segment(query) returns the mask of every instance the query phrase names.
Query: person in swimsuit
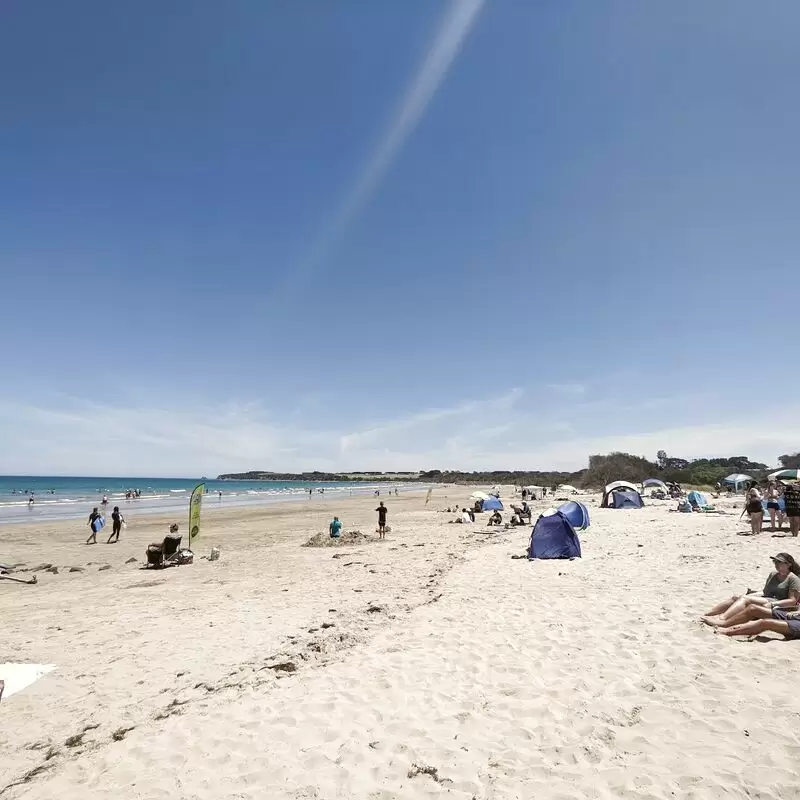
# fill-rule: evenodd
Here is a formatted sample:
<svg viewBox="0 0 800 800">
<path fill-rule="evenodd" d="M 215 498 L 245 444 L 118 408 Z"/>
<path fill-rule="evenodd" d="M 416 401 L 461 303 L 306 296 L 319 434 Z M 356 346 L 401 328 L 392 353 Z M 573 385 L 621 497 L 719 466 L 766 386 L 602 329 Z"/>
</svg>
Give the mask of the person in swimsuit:
<svg viewBox="0 0 800 800">
<path fill-rule="evenodd" d="M 749 515 L 752 534 L 760 534 L 762 531 L 764 511 L 760 494 L 757 488 L 752 488 L 748 491 L 747 498 L 746 510 Z"/>
<path fill-rule="evenodd" d="M 767 510 L 770 516 L 770 524 L 772 531 L 776 530 L 776 521 L 778 530 L 782 525 L 782 517 L 780 513 L 779 495 L 777 487 L 774 482 L 770 482 L 766 492 Z"/>
<path fill-rule="evenodd" d="M 114 543 L 118 542 L 122 526 L 124 519 L 120 512 L 119 507 L 115 506 L 112 513 L 112 533 L 106 543 Z"/>
<path fill-rule="evenodd" d="M 721 628 L 726 635 L 745 635 L 745 633 L 726 633 L 734 628 L 739 628 L 744 623 L 755 620 L 788 622 L 782 616 L 775 616 L 773 612 L 794 612 L 800 600 L 800 566 L 789 553 L 779 553 L 772 558 L 774 569 L 770 574 L 761 593 L 750 593 L 743 596 L 734 596 L 717 605 L 700 619 L 712 627 Z"/>
</svg>

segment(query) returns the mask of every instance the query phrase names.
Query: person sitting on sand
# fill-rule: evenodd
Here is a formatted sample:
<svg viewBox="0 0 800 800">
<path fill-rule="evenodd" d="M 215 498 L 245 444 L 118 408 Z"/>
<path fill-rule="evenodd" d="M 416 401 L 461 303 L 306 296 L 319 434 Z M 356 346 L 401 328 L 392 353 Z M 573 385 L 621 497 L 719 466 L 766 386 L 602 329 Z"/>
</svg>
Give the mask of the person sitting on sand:
<svg viewBox="0 0 800 800">
<path fill-rule="evenodd" d="M 340 538 L 341 534 L 342 524 L 338 517 L 335 516 L 329 526 L 329 533 L 331 538 Z"/>
<path fill-rule="evenodd" d="M 759 534 L 762 532 L 763 520 L 763 515 L 764 511 L 760 493 L 757 488 L 753 487 L 748 491 L 747 498 L 746 510 L 749 515 L 752 535 Z"/>
<path fill-rule="evenodd" d="M 795 609 L 800 601 L 800 567 L 790 554 L 782 552 L 771 558 L 775 569 L 769 574 L 762 593 L 749 593 L 743 596 L 734 596 L 712 608 L 702 619 L 708 625 L 728 631 L 733 627 L 754 619 L 787 621 L 782 615 L 775 616 L 774 612 L 782 612 Z M 726 635 L 743 635 L 738 633 L 729 633 Z"/>
<path fill-rule="evenodd" d="M 449 522 L 457 524 L 469 523 L 470 521 L 469 516 L 462 513 L 458 513 L 460 514 L 454 520 L 450 520 Z"/>
<path fill-rule="evenodd" d="M 798 580 L 797 585 L 789 590 L 787 599 L 774 599 L 769 606 L 752 604 L 739 614 L 730 618 L 724 626 L 715 625 L 715 632 L 728 636 L 755 635 L 770 631 L 782 634 L 789 639 L 800 639 L 800 612 L 795 604 L 800 600 L 800 580 L 797 576 L 797 572 L 800 568 L 788 553 L 780 553 L 772 559 L 777 571 L 772 573 L 770 578 L 783 584 L 792 579 Z"/>
<path fill-rule="evenodd" d="M 502 517 L 499 510 L 495 510 L 490 517 L 488 521 L 487 525 L 491 526 L 494 525 L 502 525 Z"/>
</svg>

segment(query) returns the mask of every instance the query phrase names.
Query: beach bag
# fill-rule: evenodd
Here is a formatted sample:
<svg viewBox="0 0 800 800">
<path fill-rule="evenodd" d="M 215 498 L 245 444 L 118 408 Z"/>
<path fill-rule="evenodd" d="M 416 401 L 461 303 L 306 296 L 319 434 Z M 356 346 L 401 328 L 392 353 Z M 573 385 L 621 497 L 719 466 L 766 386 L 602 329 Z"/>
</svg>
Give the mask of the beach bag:
<svg viewBox="0 0 800 800">
<path fill-rule="evenodd" d="M 184 565 L 193 563 L 193 555 L 192 551 L 188 550 L 180 550 L 176 555 L 172 557 L 171 562 L 178 565 Z"/>
</svg>

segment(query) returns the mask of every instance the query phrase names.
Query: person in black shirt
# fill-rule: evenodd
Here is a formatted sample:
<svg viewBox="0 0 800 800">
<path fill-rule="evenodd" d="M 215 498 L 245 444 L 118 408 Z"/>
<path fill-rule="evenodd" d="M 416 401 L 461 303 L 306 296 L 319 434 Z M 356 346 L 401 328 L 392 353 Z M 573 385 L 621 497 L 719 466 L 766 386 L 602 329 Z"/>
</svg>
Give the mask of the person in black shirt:
<svg viewBox="0 0 800 800">
<path fill-rule="evenodd" d="M 112 513 L 112 533 L 106 543 L 114 543 L 118 542 L 122 526 L 124 519 L 121 514 L 118 506 L 115 506 Z"/>
<path fill-rule="evenodd" d="M 386 519 L 388 511 L 383 502 L 381 501 L 378 508 L 376 510 L 378 514 L 378 526 L 379 538 L 381 539 L 385 538 Z"/>
<path fill-rule="evenodd" d="M 101 517 L 97 507 L 95 507 L 89 517 L 88 523 L 91 530 L 91 534 L 87 540 L 85 544 L 97 543 L 97 538 L 96 540 L 97 532 L 93 526 L 96 520 Z"/>
</svg>

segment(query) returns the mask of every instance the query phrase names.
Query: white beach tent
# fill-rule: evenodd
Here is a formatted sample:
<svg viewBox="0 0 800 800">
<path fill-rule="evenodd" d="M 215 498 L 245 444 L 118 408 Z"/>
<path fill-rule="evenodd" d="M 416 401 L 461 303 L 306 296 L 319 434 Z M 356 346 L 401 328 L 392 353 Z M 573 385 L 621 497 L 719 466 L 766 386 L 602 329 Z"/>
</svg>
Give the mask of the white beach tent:
<svg viewBox="0 0 800 800">
<path fill-rule="evenodd" d="M 620 488 L 627 488 L 639 493 L 639 488 L 635 484 L 625 481 L 616 481 L 606 485 L 604 490 L 604 494 L 607 494 L 615 489 Z"/>
<path fill-rule="evenodd" d="M 533 498 L 538 500 L 543 498 L 544 491 L 544 487 L 538 486 L 525 486 L 523 488 L 529 496 Z"/>
<path fill-rule="evenodd" d="M 557 493 L 579 494 L 579 490 L 575 487 L 571 485 L 561 485 L 557 487 Z"/>
</svg>

